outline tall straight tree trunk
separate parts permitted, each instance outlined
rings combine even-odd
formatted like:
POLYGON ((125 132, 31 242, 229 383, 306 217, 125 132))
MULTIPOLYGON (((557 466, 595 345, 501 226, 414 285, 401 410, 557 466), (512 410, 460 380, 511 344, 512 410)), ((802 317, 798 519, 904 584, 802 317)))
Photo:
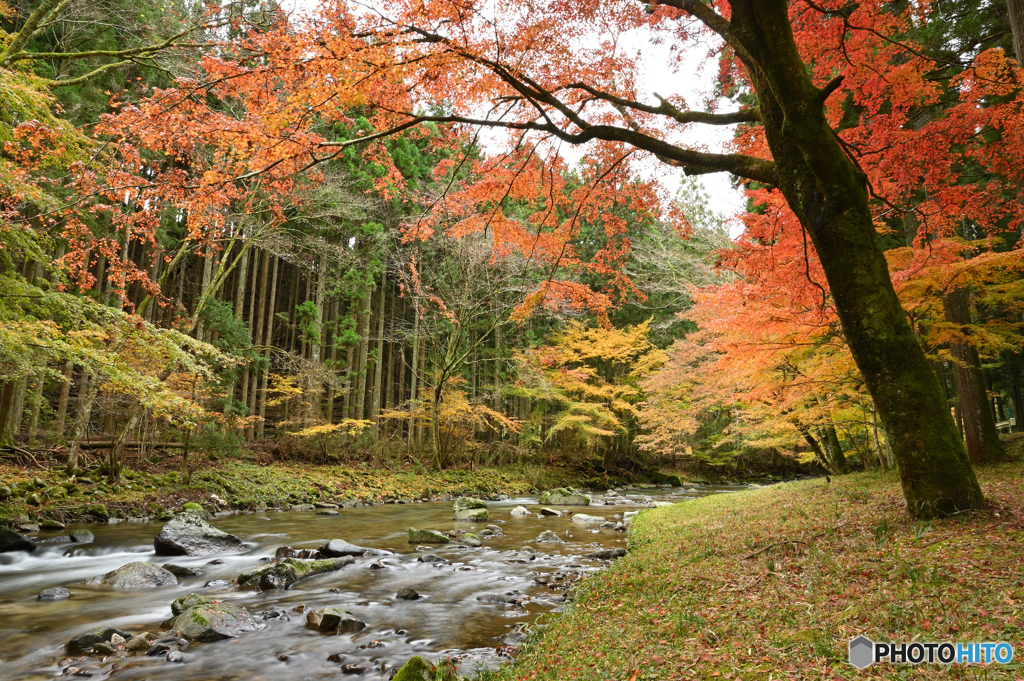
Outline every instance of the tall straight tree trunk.
MULTIPOLYGON (((937 380, 901 306, 892 283, 871 212, 866 178, 841 144, 826 119, 823 103, 831 91, 815 86, 797 48, 789 18, 789 0, 731 0, 731 20, 711 19, 709 25, 740 51, 760 102, 760 114, 773 160, 772 166, 748 173, 765 177, 777 185, 809 236, 823 268, 848 346, 875 402, 899 466, 902 486, 909 512, 924 519, 984 507, 984 499, 937 380)), ((698 0, 680 0, 666 3, 706 15, 711 10, 698 0)))
POLYGON ((270 351, 273 345, 274 319, 276 304, 278 274, 280 258, 274 254, 271 278, 271 287, 269 299, 269 313, 267 317, 267 325, 264 343, 264 367, 260 374, 258 400, 258 420, 256 426, 257 437, 262 438, 264 433, 266 411, 267 393, 271 359, 270 351))
POLYGON ((355 413, 354 418, 359 419, 365 419, 366 398, 366 390, 368 375, 367 369, 369 346, 369 332, 371 312, 372 290, 367 292, 359 318, 358 329, 360 340, 358 348, 358 372, 356 376, 355 413))
POLYGON ((14 380, 10 380, 3 383, 2 391, 0 391, 0 445, 7 445, 13 443, 14 434, 11 426, 14 403, 15 399, 16 385, 14 380))
POLYGON ((384 388, 383 405, 384 409, 391 409, 393 406, 393 394, 396 376, 395 353, 395 332, 396 298, 395 292, 393 290, 390 299, 390 306, 388 326, 388 341, 387 345, 388 349, 384 388))
POLYGON ((418 425, 416 416, 418 409, 418 363, 420 338, 419 334, 420 318, 418 302, 414 298, 413 305, 414 320, 413 325, 413 341, 411 352, 410 397, 410 413, 408 439, 410 448, 418 443, 418 425))
MULTIPOLYGON (((316 275, 316 286, 314 296, 314 302, 316 309, 316 317, 314 321, 317 335, 310 341, 310 359, 314 367, 313 377, 320 375, 319 366, 321 361, 325 331, 324 324, 324 312, 325 302, 327 257, 321 253, 318 264, 316 275)), ((309 419, 321 412, 321 398, 323 387, 316 378, 312 378, 312 383, 307 387, 310 410, 309 419)))
POLYGON ((1007 0, 1009 21, 1011 27, 1015 56, 1019 64, 1024 65, 1024 0, 1007 0))
POLYGON ((44 376, 35 376, 32 383, 30 411, 28 433, 29 439, 35 439, 38 430, 40 415, 43 399, 43 391, 45 383, 44 376))
POLYGON ((79 389, 75 418, 71 435, 68 457, 68 473, 73 475, 78 467, 78 460, 81 444, 87 434, 92 411, 96 401, 100 382, 93 374, 83 373, 79 389))
POLYGON ((337 313, 338 303, 335 299, 329 304, 326 316, 327 320, 324 327, 324 336, 326 361, 328 365, 330 378, 328 382, 325 402, 323 410, 323 416, 328 423, 333 423, 333 412, 336 394, 336 385, 337 327, 337 313))
MULTIPOLYGON (((240 323, 244 316, 245 303, 248 279, 249 259, 249 249, 244 249, 241 256, 241 260, 237 272, 236 278, 234 306, 234 316, 236 321, 240 323)), ((248 388, 249 370, 247 366, 243 373, 244 375, 242 389, 242 394, 245 395, 248 388)), ((227 392, 232 402, 235 398, 236 380, 232 380, 230 390, 227 392)))
POLYGON ((1011 355, 1010 361, 1004 365, 1011 388, 1011 397, 1014 414, 1014 432, 1020 432, 1024 427, 1024 394, 1021 389, 1019 365, 1019 355, 1011 355))
POLYGON ((370 419, 373 424, 375 437, 379 435, 379 416, 381 404, 384 357, 384 338, 387 271, 385 267, 382 273, 377 309, 378 322, 377 327, 377 334, 375 368, 373 387, 371 399, 371 408, 370 419))
MULTIPOLYGON (((263 249, 260 261, 259 279, 256 310, 256 322, 255 337, 257 344, 263 340, 264 323, 266 311, 267 295, 267 287, 269 276, 269 263, 270 255, 268 250, 263 249)), ((252 380, 252 395, 251 400, 247 398, 247 404, 250 414, 256 414, 257 381, 252 380)), ((247 431, 247 439, 252 440, 255 435, 255 423, 251 421, 247 431)))
POLYGON ((63 435, 67 413, 67 409, 73 375, 73 365, 69 362, 65 361, 63 365, 63 375, 64 379, 61 383, 59 394, 55 428, 55 432, 58 438, 63 435))
MULTIPOLYGON (((965 343, 950 342, 950 351, 953 358, 953 376, 963 423, 968 456, 973 464, 996 461, 1005 457, 1005 452, 998 436, 998 432, 988 396, 977 349, 965 343)), ((943 297, 945 320, 965 327, 972 323, 967 288, 959 288, 951 291, 943 297)))

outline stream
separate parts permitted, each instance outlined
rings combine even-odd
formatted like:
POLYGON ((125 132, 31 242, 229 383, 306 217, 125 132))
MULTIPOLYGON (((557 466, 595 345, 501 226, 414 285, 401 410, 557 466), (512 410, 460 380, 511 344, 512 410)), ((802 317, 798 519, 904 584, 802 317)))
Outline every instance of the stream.
MULTIPOLYGON (((79 526, 96 534, 93 544, 41 544, 34 553, 0 553, 0 679, 54 679, 71 664, 98 679, 173 681, 190 679, 266 681, 335 678, 345 670, 362 672, 361 678, 386 679, 411 656, 456 658, 462 674, 508 661, 504 637, 546 613, 561 612, 566 591, 554 577, 567 574, 570 580, 606 566, 608 562, 583 557, 601 548, 625 548, 627 533, 571 521, 568 516, 539 518, 536 496, 488 502, 490 521, 475 523, 452 521, 452 503, 430 502, 343 509, 335 516, 323 516, 311 511, 222 514, 212 520, 213 526, 242 538, 251 548, 242 554, 195 557, 154 555, 153 540, 162 523, 137 521, 70 526, 66 530, 38 533, 37 539, 66 534, 79 526), (101 657, 69 661, 63 649, 69 638, 101 623, 134 633, 160 633, 174 599, 192 592, 244 605, 264 628, 226 641, 189 644, 180 664, 141 653, 103 662, 101 657), (397 554, 383 559, 384 568, 369 568, 380 558, 360 557, 342 570, 307 578, 289 589, 258 592, 241 590, 230 582, 246 569, 259 566, 280 547, 316 548, 333 538, 397 554), (77 584, 135 561, 200 568, 201 577, 179 577, 177 585, 141 591, 116 591, 77 584), (499 524, 505 534, 483 538, 483 548, 467 549, 454 544, 429 546, 429 551, 450 560, 450 564, 416 562, 422 552, 408 542, 408 528, 479 532, 488 524, 499 524), (343 607, 368 625, 356 634, 327 635, 308 628, 298 608, 343 607), (487 593, 527 595, 521 605, 485 604, 476 598, 487 593), (72 598, 51 602, 36 599, 42 589, 67 586, 72 598), (536 560, 515 563, 516 552, 525 545, 537 550, 536 560), (543 530, 555 531, 566 543, 534 543, 543 530), (418 600, 398 600, 395 593, 406 586, 422 595, 418 600), (284 610, 290 618, 263 618, 262 612, 284 610), (533 512, 515 517, 510 511, 521 504, 533 512), (206 587, 214 579, 229 583, 206 587), (551 585, 537 583, 547 575, 551 585)), ((642 510, 652 501, 678 502, 706 495, 741 490, 742 486, 696 485, 684 488, 621 489, 618 497, 592 496, 606 504, 555 509, 619 519, 624 512, 642 510)))

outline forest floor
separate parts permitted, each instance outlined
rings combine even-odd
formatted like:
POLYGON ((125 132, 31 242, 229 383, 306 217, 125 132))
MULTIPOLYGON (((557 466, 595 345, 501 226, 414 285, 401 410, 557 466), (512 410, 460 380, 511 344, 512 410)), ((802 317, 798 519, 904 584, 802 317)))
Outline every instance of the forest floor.
POLYGON ((545 627, 523 648, 515 667, 485 675, 492 678, 618 680, 709 678, 723 679, 928 678, 1020 678, 1024 668, 1017 659, 1008 666, 874 665, 862 672, 847 664, 848 641, 862 634, 875 641, 1010 642, 1024 658, 1024 463, 978 468, 978 476, 990 505, 986 511, 940 521, 916 521, 907 514, 896 474, 866 473, 788 483, 740 493, 719 495, 644 512, 633 520, 629 554, 578 587, 575 606, 545 627))
POLYGON ((98 471, 70 478, 61 466, 29 468, 0 464, 0 526, 51 518, 62 522, 150 515, 160 516, 177 510, 187 502, 209 503, 215 494, 221 508, 251 509, 326 502, 340 504, 373 503, 502 494, 515 495, 572 483, 569 471, 533 466, 513 468, 433 471, 416 466, 395 470, 295 463, 268 464, 246 459, 224 459, 202 465, 187 481, 180 471, 149 467, 138 470, 124 469, 121 482, 109 485, 98 471))

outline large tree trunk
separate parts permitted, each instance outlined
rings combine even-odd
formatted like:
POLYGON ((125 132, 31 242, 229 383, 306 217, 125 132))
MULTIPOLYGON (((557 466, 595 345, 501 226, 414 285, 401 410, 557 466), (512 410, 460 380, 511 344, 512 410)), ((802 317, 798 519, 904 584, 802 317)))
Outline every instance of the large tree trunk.
POLYGON ((413 342, 411 350, 410 401, 410 413, 408 441, 410 447, 418 444, 418 425, 416 415, 418 408, 418 363, 420 338, 419 333, 420 317, 418 301, 414 300, 413 309, 414 318, 413 329, 413 342))
POLYGON ((74 475, 78 467, 78 457, 82 442, 88 433, 88 426, 98 393, 100 380, 95 375, 83 373, 79 389, 75 418, 70 441, 67 468, 69 474, 74 475))
POLYGON ((1014 47, 1015 57, 1019 63, 1024 64, 1024 0, 1007 0, 1008 12, 1012 34, 1014 47))
MULTIPOLYGON (((1002 447, 989 401, 977 349, 966 343, 949 343, 949 351, 953 358, 953 384, 956 388, 956 397, 964 423, 964 435, 967 440, 967 454, 972 463, 977 464, 998 461, 1006 457, 1006 452, 1002 447)), ((942 300, 947 322, 964 326, 971 324, 971 307, 968 301, 968 289, 956 289, 946 294, 942 300)))
MULTIPOLYGON (((975 464, 1001 460, 1006 455, 998 436, 998 432, 985 385, 979 355, 974 347, 965 343, 950 342, 950 351, 953 358, 953 372, 955 388, 962 417, 968 457, 975 464)), ((946 321, 964 326, 971 324, 971 318, 967 288, 960 288, 947 293, 943 300, 946 321)))
POLYGON ((847 343, 874 400, 898 462, 903 490, 910 512, 921 518, 945 515, 982 507, 984 499, 936 377, 914 335, 894 290, 869 207, 866 178, 844 150, 825 117, 823 102, 828 93, 814 85, 797 49, 789 21, 787 0, 732 0, 731 31, 748 54, 744 56, 761 105, 760 109, 778 180, 778 186, 813 243, 826 276, 847 343))

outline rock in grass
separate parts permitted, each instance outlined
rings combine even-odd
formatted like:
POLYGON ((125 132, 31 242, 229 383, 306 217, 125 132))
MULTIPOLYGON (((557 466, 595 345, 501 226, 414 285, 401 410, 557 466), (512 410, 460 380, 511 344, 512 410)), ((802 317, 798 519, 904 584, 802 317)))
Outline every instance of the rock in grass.
POLYGON ((449 537, 437 531, 413 528, 409 528, 408 536, 410 544, 427 544, 431 543, 440 544, 447 544, 451 541, 449 537))
POLYGON ((567 488, 557 488, 543 493, 540 498, 540 503, 560 506, 571 505, 580 505, 585 506, 590 504, 590 499, 585 495, 576 493, 567 488))
POLYGON ((168 571, 152 563, 144 562, 133 562, 100 576, 84 580, 81 584, 95 586, 102 586, 116 589, 129 590, 141 590, 176 585, 177 581, 176 577, 168 571))
POLYGON ((71 597, 69 590, 63 587, 57 587, 44 590, 38 594, 37 599, 43 601, 55 601, 64 600, 71 597))
POLYGON ((125 638, 131 637, 131 634, 110 626, 98 626, 77 635, 70 640, 66 645, 66 651, 68 655, 75 656, 92 653, 96 644, 109 642, 113 635, 117 634, 125 638))
POLYGON ((353 558, 349 556, 336 558, 307 561, 289 558, 244 572, 237 578, 238 584, 261 591, 276 589, 286 589, 301 580, 317 575, 338 570, 354 562, 353 558))
POLYGON ((163 625, 188 640, 208 642, 237 637, 243 633, 254 631, 258 628, 255 620, 246 608, 232 603, 219 601, 193 593, 175 600, 172 604, 172 618, 163 625))
POLYGON ((453 516, 455 520, 462 521, 467 521, 480 522, 488 520, 487 502, 479 499, 468 497, 460 497, 454 502, 453 509, 453 516))
POLYGON ((564 543, 564 541, 556 534, 550 530, 546 530, 539 535, 535 540, 535 542, 542 543, 564 543))
POLYGON ((156 555, 178 555, 201 556, 217 553, 236 553, 246 550, 246 545, 237 537, 215 528, 195 513, 186 512, 178 514, 165 524, 154 541, 156 555))
POLYGON ((359 620, 350 613, 336 608, 322 608, 307 612, 307 626, 316 630, 334 632, 341 634, 346 633, 354 633, 360 631, 366 627, 366 623, 359 620))
POLYGON ((30 539, 18 533, 6 528, 0 528, 0 553, 18 551, 24 551, 31 552, 35 551, 36 547, 35 543, 30 539))
POLYGON ((392 681, 432 681, 434 678, 434 666, 420 656, 414 656, 403 665, 392 679, 392 681))

